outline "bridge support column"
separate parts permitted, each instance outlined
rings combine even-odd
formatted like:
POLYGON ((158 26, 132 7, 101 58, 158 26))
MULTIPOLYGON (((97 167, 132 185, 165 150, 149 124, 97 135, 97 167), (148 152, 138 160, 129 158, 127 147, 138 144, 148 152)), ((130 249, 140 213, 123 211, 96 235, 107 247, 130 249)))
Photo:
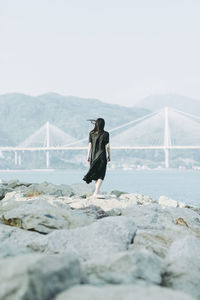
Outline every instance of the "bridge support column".
POLYGON ((165 154, 165 168, 169 168, 169 149, 167 148, 164 150, 165 154))
POLYGON ((19 153, 18 160, 18 164, 21 165, 21 160, 22 162, 21 156, 19 153))
POLYGON ((50 164, 50 162, 49 151, 46 151, 46 168, 49 168, 50 164))
POLYGON ((18 165, 18 155, 16 150, 14 153, 14 161, 15 165, 18 165))

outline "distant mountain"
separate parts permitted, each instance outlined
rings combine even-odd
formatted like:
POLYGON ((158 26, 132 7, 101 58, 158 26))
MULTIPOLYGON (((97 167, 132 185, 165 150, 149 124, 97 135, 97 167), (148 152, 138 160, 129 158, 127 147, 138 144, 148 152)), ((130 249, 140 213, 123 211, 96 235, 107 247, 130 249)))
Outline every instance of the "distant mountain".
POLYGON ((196 100, 189 97, 181 96, 183 95, 171 94, 163 94, 165 95, 159 94, 161 95, 157 94, 155 95, 149 96, 137 102, 134 108, 139 107, 145 108, 149 110, 153 111, 161 109, 166 106, 178 109, 179 110, 193 114, 200 115, 200 100, 196 100))
POLYGON ((70 135, 76 138, 80 138, 87 137, 88 131, 92 129, 93 125, 86 119, 95 119, 99 117, 105 118, 107 130, 149 113, 149 109, 137 108, 130 108, 112 104, 108 104, 96 99, 88 99, 70 96, 63 96, 56 93, 49 93, 34 97, 28 95, 13 93, 9 94, 0 95, 0 138, 2 133, 2 144, 0 139, 0 144, 5 146, 6 142, 5 138, 7 135, 8 143, 17 145, 22 142, 48 121, 70 135))

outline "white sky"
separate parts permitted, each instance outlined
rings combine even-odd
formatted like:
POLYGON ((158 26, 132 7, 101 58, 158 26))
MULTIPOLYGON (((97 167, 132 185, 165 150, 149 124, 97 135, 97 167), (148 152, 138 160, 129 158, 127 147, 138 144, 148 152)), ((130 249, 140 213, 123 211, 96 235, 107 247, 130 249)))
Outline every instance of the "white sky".
POLYGON ((195 0, 0 0, 0 94, 11 92, 20 92, 35 95, 52 91, 67 95, 98 98, 104 101, 126 105, 132 105, 140 98, 156 93, 178 93, 200 99, 200 0, 195 0))

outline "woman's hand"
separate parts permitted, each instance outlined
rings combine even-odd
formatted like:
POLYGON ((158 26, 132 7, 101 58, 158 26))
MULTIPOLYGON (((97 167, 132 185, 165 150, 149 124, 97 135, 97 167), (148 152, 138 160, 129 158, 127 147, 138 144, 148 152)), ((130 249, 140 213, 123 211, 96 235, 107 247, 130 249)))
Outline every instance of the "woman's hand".
POLYGON ((107 160, 109 163, 111 159, 110 158, 110 147, 109 142, 106 146, 107 152, 107 160))

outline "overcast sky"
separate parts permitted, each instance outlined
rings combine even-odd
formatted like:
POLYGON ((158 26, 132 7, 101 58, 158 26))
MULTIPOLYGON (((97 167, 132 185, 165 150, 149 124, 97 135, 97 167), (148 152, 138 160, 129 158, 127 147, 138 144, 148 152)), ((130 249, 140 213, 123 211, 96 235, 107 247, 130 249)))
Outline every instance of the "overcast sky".
POLYGON ((178 93, 200 99, 200 0, 195 0, 0 0, 0 94, 11 92, 20 92, 35 95, 52 91, 67 95, 98 98, 104 101, 126 105, 132 105, 139 99, 155 93, 178 93))

